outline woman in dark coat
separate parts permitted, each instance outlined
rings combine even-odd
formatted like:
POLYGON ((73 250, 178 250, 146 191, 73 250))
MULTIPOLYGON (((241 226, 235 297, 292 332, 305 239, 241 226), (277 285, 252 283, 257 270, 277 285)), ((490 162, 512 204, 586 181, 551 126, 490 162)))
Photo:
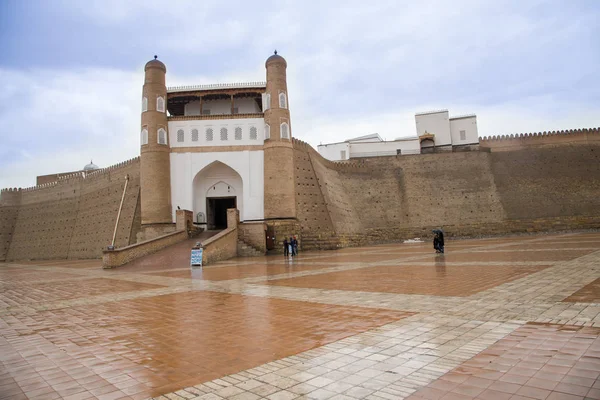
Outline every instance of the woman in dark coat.
POLYGON ((436 253, 444 253, 444 239, 443 232, 439 230, 435 232, 435 234, 433 242, 434 248, 436 251, 436 253))

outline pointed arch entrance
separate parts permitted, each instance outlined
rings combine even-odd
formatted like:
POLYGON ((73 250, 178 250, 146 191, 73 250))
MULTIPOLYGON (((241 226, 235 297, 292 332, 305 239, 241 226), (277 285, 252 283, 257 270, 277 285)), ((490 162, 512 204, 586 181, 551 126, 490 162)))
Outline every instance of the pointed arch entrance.
POLYGON ((242 211, 243 207, 243 182, 241 176, 233 169, 227 165, 219 161, 215 161, 204 168, 196 174, 193 180, 194 212, 196 222, 205 223, 208 230, 223 229, 227 228, 227 208, 236 208, 242 211))

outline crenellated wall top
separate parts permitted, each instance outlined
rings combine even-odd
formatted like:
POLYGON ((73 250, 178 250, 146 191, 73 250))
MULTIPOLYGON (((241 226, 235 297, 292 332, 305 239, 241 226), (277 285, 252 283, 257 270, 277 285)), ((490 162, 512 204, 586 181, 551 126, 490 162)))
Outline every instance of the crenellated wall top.
POLYGON ((480 144, 487 142, 499 141, 503 141, 519 139, 537 138, 557 136, 576 135, 581 135, 600 134, 600 128, 585 128, 583 129, 576 129, 556 131, 548 131, 532 133, 524 133, 505 135, 495 135, 487 136, 480 138, 480 144))
POLYGON ((81 171, 59 177, 57 181, 47 183, 25 188, 6 188, 1 190, 1 193, 22 192, 29 192, 54 187, 60 184, 69 183, 86 180, 101 178, 121 168, 137 163, 141 160, 139 156, 129 160, 104 168, 99 169, 88 172, 81 171))

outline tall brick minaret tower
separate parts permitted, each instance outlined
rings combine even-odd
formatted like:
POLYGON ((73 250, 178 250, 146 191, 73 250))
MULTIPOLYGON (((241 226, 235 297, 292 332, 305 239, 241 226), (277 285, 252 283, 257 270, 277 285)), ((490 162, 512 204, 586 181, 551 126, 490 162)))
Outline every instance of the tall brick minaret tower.
POLYGON ((292 143, 291 126, 286 79, 287 61, 276 53, 266 60, 266 85, 264 118, 266 126, 265 133, 270 135, 265 138, 264 149, 264 218, 296 218, 294 153, 292 143))
MULTIPOLYGON (((173 221, 172 214, 170 176, 170 149, 168 139, 168 127, 166 110, 167 92, 165 83, 166 69, 165 65, 155 56, 154 60, 149 61, 145 66, 145 80, 143 88, 141 126, 141 218, 142 226, 147 232, 149 227, 153 232, 170 229, 173 221), (168 224, 162 230, 160 224, 168 224)), ((154 232, 150 236, 155 236, 154 232)))

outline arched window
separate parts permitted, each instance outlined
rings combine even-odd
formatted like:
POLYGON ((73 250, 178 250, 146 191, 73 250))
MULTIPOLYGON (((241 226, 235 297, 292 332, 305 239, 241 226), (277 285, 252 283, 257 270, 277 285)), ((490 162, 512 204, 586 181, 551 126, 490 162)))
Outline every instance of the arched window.
POLYGON ((271 101, 271 95, 268 93, 266 93, 264 99, 263 111, 270 109, 271 101))
POLYGON ((279 107, 282 108, 287 108, 287 103, 286 94, 284 93, 280 93, 279 96, 279 107))
POLYGON ((267 124, 265 124, 264 133, 265 131, 265 140, 268 139, 270 139, 270 126, 267 124))
POLYGON ((288 123, 285 123, 285 122, 281 124, 280 129, 281 138, 284 139, 289 139, 289 127, 288 123))
POLYGON ((147 97, 143 97, 142 104, 142 112, 146 112, 148 109, 148 101, 147 97))
POLYGON ((165 105, 164 98, 160 96, 157 99, 157 104, 156 108, 158 112, 165 112, 165 105))
POLYGON ((227 141, 228 139, 228 132, 227 128, 223 127, 220 130, 220 140, 223 141, 227 141))
POLYGON ((242 140, 242 128, 240 127, 236 127, 235 130, 235 140, 242 140))
POLYGON ((255 127, 251 127, 250 129, 250 133, 249 135, 251 140, 257 140, 257 128, 255 127))
POLYGON ((141 132, 141 145, 145 145, 148 144, 148 130, 145 128, 143 128, 141 132))
POLYGON ((184 140, 184 133, 183 129, 179 129, 177 132, 177 142, 183 142, 184 140))
POLYGON ((165 129, 161 128, 159 128, 157 134, 157 140, 158 144, 166 145, 167 143, 167 134, 165 129))
POLYGON ((191 139, 193 142, 197 142, 199 137, 199 134, 197 129, 193 129, 191 135, 191 139))
POLYGON ((205 133, 206 135, 206 141, 213 141, 213 129, 211 128, 207 128, 205 133))

